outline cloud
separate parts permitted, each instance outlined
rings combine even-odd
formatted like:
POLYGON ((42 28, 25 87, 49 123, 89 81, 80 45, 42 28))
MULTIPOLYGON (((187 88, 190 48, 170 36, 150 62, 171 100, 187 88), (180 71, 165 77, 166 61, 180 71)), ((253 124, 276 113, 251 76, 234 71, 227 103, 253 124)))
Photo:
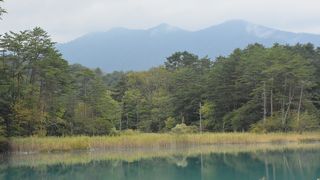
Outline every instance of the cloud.
POLYGON ((196 30, 232 19, 242 19, 267 26, 297 32, 302 31, 316 33, 320 33, 320 13, 318 9, 320 6, 320 1, 316 0, 243 0, 89 0, 6 0, 3 4, 9 13, 3 17, 3 21, 0 22, 0 33, 11 30, 15 31, 29 29, 35 26, 40 26, 47 30, 53 37, 55 41, 64 42, 75 38, 89 32, 98 31, 104 31, 114 27, 143 28, 148 28, 162 23, 166 23, 190 30, 196 30))

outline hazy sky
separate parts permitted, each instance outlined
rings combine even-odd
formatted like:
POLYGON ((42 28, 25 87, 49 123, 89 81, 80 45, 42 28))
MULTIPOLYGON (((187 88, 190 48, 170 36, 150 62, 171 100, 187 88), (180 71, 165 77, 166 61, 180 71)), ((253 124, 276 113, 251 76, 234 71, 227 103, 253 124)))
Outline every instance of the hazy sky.
POLYGON ((105 31, 113 27, 144 28, 148 28, 162 23, 166 23, 186 29, 191 30, 197 30, 232 19, 243 19, 254 23, 289 31, 300 32, 320 33, 320 0, 6 0, 2 4, 9 13, 5 15, 0 23, 0 34, 11 30, 15 31, 29 29, 35 26, 40 26, 50 33, 55 41, 64 42, 75 38, 89 32, 100 31, 105 31))

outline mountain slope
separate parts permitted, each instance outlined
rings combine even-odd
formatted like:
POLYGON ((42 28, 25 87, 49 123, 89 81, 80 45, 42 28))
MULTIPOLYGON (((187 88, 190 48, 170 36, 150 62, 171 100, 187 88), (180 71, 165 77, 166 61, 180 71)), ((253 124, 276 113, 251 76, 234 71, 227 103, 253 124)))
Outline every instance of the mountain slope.
POLYGON ((145 70, 151 67, 157 66, 164 63, 166 57, 171 55, 174 51, 182 51, 186 50, 201 56, 208 56, 212 58, 221 55, 226 55, 236 48, 242 48, 251 43, 257 42, 269 46, 276 42, 282 44, 288 44, 305 43, 310 42, 318 46, 320 45, 320 35, 316 35, 303 33, 294 33, 282 31, 254 24, 239 20, 234 20, 197 31, 188 31, 175 27, 166 24, 162 24, 156 27, 145 30, 133 30, 122 28, 115 28, 105 32, 91 33, 64 44, 58 44, 57 47, 66 59, 73 63, 79 63, 92 68, 99 67, 108 72, 116 70, 145 70))

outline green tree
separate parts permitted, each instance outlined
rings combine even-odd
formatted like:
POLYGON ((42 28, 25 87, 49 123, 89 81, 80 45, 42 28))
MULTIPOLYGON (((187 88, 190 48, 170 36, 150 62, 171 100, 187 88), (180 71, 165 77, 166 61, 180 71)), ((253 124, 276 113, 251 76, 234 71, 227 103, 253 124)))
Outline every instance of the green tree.
POLYGON ((168 91, 170 95, 171 107, 173 110, 173 115, 175 119, 180 120, 180 122, 188 125, 193 124, 199 124, 199 103, 206 97, 205 91, 206 81, 208 72, 211 67, 211 63, 209 59, 205 57, 200 59, 195 55, 191 54, 187 52, 178 52, 167 58, 166 67, 168 71, 172 72, 171 77, 169 84, 168 91))
POLYGON ((3 74, 9 73, 10 79, 8 83, 10 87, 7 93, 12 94, 7 105, 12 108, 8 113, 12 115, 7 115, 6 120, 8 135, 21 135, 42 134, 46 134, 46 126, 45 117, 47 113, 44 109, 43 97, 44 87, 45 82, 40 75, 41 71, 40 64, 47 61, 52 58, 61 60, 60 56, 54 47, 54 44, 46 32, 40 28, 34 28, 33 30, 29 30, 16 33, 12 32, 6 33, 4 35, 0 40, 0 45, 7 53, 8 58, 4 62, 6 68, 3 72, 3 74), (24 130, 17 132, 13 132, 14 129, 19 129, 21 128, 24 130), (21 116, 20 112, 24 112, 25 116, 21 116), (22 122, 17 122, 18 120, 22 122))

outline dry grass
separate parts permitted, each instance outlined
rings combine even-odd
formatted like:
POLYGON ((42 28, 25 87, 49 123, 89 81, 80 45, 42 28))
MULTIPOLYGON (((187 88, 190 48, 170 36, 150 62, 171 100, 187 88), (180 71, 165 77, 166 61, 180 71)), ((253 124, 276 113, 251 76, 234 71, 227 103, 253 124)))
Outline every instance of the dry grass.
POLYGON ((84 136, 62 137, 38 137, 12 138, 10 141, 11 152, 47 152, 62 151, 85 150, 95 150, 99 149, 112 150, 123 149, 150 148, 169 148, 184 147, 198 145, 204 145, 243 144, 279 143, 289 143, 293 142, 302 143, 307 142, 320 141, 320 133, 315 132, 313 133, 298 134, 294 133, 275 133, 265 134, 243 133, 214 133, 192 134, 174 135, 176 134, 163 134, 145 133, 128 135, 114 136, 96 136, 92 137, 84 136))

